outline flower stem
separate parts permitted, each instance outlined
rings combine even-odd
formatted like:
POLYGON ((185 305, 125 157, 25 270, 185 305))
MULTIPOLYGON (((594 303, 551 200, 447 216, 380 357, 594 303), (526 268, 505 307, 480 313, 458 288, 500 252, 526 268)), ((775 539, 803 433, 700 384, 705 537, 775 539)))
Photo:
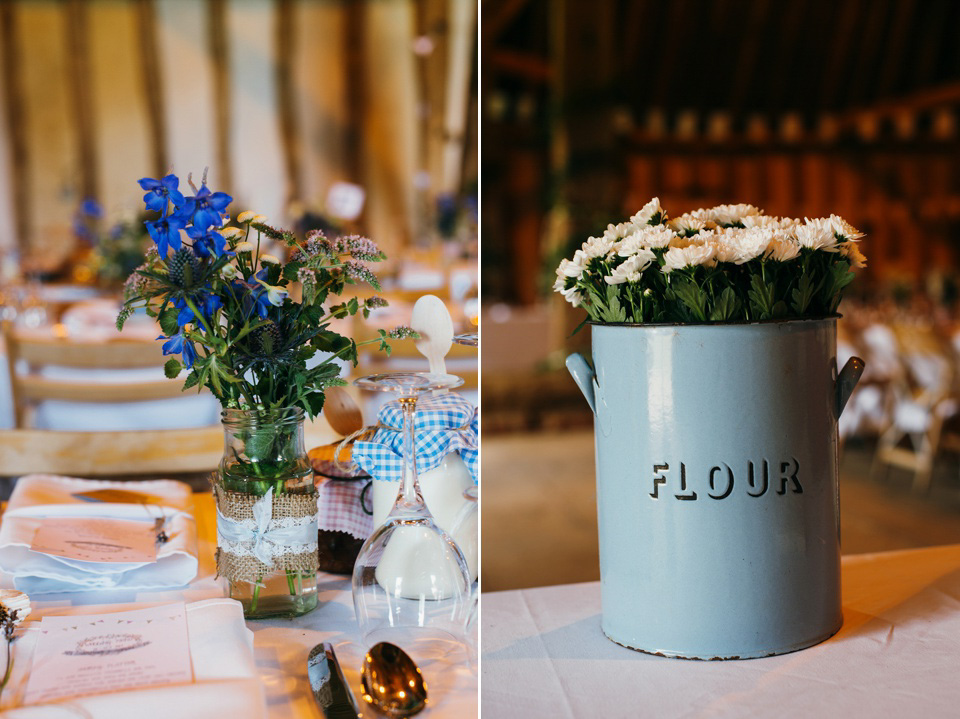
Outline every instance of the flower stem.
POLYGON ((3 677, 0 681, 0 698, 2 694, 12 674, 13 663, 13 659, 11 651, 12 640, 8 639, 6 645, 6 670, 3 677))

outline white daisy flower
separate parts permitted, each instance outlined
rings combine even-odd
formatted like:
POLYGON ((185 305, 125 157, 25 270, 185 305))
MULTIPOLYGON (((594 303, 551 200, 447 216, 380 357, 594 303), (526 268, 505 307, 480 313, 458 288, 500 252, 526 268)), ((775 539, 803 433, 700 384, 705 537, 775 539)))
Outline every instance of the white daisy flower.
POLYGON ((860 249, 857 243, 853 239, 839 245, 840 251, 850 262, 853 268, 861 269, 866 267, 867 259, 860 249))
POLYGON ((691 244, 686 248, 672 247, 665 253, 664 258, 665 263, 662 269, 663 274, 667 274, 674 270, 700 265, 711 266, 716 264, 716 249, 710 244, 691 244))
POLYGON ((639 228, 631 222, 615 224, 609 224, 602 237, 602 239, 612 242, 616 242, 633 233, 639 228))
POLYGON ((260 257, 261 264, 267 264, 280 265, 280 260, 276 256, 269 254, 262 254, 260 257))
POLYGON ((719 239, 711 239, 707 242, 715 249, 715 257, 718 263, 736 263, 740 256, 740 254, 736 247, 719 239))
POLYGON ((725 234, 725 241, 736 249, 738 256, 735 264, 743 264, 762 255, 766 250, 773 237, 773 231, 761 228, 739 229, 735 231, 725 234))
POLYGON ((613 270, 610 276, 604 277, 605 282, 610 285, 619 284, 626 282, 636 282, 640 280, 643 271, 654 261, 656 257, 654 253, 647 249, 642 249, 613 270))
POLYGON ((742 204, 728 205, 720 205, 701 212, 703 212, 703 219, 709 220, 721 225, 732 225, 742 221, 746 217, 760 215, 762 210, 752 205, 746 204, 742 204))
POLYGON ((638 212, 630 218, 630 222, 640 227, 654 225, 653 219, 661 220, 665 217, 658 197, 654 197, 638 212))
POLYGON ((646 226, 622 239, 615 248, 618 255, 622 257, 629 257, 644 249, 658 249, 667 247, 676 236, 674 232, 661 225, 646 226))
POLYGON ((253 211, 248 210, 240 213, 237 218, 237 221, 242 224, 248 223, 254 219, 257 214, 253 211))
POLYGON ((614 248, 615 240, 608 238, 606 234, 602 237, 592 237, 582 244, 582 249, 587 261, 599 257, 604 257, 614 248))
POLYGON ((842 238, 840 241, 854 241, 861 238, 865 235, 839 216, 832 213, 825 223, 833 230, 834 234, 842 238))
POLYGON ((786 235, 774 236, 766 251, 766 258, 778 262, 786 262, 794 259, 799 256, 800 250, 800 246, 786 235))
POLYGON ((557 269, 558 276, 579 278, 585 270, 586 257, 582 250, 577 250, 572 261, 567 259, 563 259, 557 269))
POLYGON ((255 250, 253 243, 245 241, 238 244, 234 250, 238 253, 251 253, 255 250))
POLYGON ((686 213, 667 222, 667 227, 678 234, 695 234, 706 227, 706 220, 697 216, 696 213, 686 213))
POLYGON ((757 227, 774 230, 781 230, 791 232, 800 224, 799 220, 793 218, 759 215, 750 215, 742 218, 741 222, 746 229, 757 227))
POLYGON ((813 219, 805 218, 805 223, 796 227, 796 234, 797 240, 801 247, 815 250, 836 251, 837 238, 830 220, 821 218, 813 219))

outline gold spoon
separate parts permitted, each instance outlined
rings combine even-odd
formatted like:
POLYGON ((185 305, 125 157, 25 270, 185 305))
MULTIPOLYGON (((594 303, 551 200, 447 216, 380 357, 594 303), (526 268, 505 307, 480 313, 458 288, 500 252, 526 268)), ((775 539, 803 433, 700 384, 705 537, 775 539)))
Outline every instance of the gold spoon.
POLYGON ((344 437, 360 430, 364 427, 362 414, 361 410, 353 398, 342 387, 334 386, 326 389, 323 413, 331 427, 339 434, 344 437))
POLYGON ((411 716, 421 711, 427 704, 427 688, 420 670, 414 662, 402 649, 390 643, 380 642, 369 649, 364 658, 361 673, 361 681, 363 688, 363 699, 385 715, 400 718, 411 716))

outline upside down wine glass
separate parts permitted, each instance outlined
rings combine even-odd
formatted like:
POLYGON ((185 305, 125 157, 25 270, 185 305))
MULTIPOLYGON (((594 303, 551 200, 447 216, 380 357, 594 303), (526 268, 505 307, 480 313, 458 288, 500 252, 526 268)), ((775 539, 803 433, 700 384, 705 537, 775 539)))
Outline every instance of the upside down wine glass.
POLYGON ((418 662, 438 659, 463 646, 465 621, 470 608, 470 575, 464 554, 450 536, 438 526, 422 498, 417 476, 414 420, 418 396, 429 391, 456 388, 464 380, 452 375, 417 372, 395 372, 358 378, 354 384, 363 389, 397 393, 403 416, 403 469, 400 491, 385 521, 366 541, 359 552, 352 579, 354 605, 362 639, 367 648, 383 640, 400 646, 418 662))

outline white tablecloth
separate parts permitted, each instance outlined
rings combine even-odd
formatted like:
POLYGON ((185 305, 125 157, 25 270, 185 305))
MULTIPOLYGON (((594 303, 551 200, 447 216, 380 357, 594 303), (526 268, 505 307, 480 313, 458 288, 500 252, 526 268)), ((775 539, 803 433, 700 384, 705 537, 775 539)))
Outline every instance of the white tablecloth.
MULTIPOLYGON (((301 618, 250 621, 246 624, 254 633, 254 654, 267 699, 269 717, 279 719, 322 716, 313 698, 307 678, 306 661, 309 651, 317 644, 325 641, 333 643, 345 675, 358 702, 362 702, 359 672, 362 655, 355 618, 349 577, 319 574, 319 607, 301 618)), ((31 620, 41 618, 46 610, 57 609, 56 614, 64 614, 63 608, 75 608, 77 612, 92 613, 106 610, 102 605, 111 605, 110 610, 132 609, 137 604, 182 601, 191 602, 223 596, 221 585, 215 578, 215 518, 212 497, 207 494, 195 494, 200 566, 198 578, 185 589, 129 593, 118 591, 43 596, 41 601, 35 601, 31 620)), ((477 678, 469 672, 465 654, 422 669, 429 689, 430 705, 420 716, 427 718, 472 719, 477 716, 477 678)), ((5 578, 4 586, 9 586, 9 578, 5 578)), ((129 716, 135 717, 135 706, 129 716)))
POLYGON ((960 682, 956 681, 960 658, 960 544, 944 547, 844 557, 842 573, 844 627, 834 637, 812 648, 777 657, 729 662, 684 661, 648 655, 618 646, 604 637, 600 629, 600 583, 589 583, 484 594, 482 598, 482 705, 484 719, 536 718, 735 717, 960 717, 960 682))

